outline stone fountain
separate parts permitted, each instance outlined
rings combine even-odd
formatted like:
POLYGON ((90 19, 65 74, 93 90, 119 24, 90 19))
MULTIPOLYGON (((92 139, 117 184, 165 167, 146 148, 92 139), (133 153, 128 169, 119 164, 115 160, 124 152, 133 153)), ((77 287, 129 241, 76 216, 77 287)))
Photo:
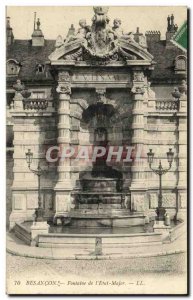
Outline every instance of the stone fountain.
MULTIPOLYGON (((74 200, 75 207, 69 213, 67 223, 64 218, 63 224, 79 228, 80 227, 99 227, 103 226, 112 227, 124 227, 140 225, 144 224, 145 217, 143 214, 133 213, 126 207, 126 194, 123 188, 123 176, 120 170, 107 164, 108 149, 109 141, 108 135, 109 125, 109 119, 114 113, 113 108, 100 100, 95 106, 94 104, 90 110, 89 108, 87 113, 91 119, 94 115, 96 119, 94 131, 94 143, 93 147, 97 146, 106 148, 106 150, 104 155, 96 159, 92 166, 92 170, 86 170, 80 173, 79 180, 79 185, 80 187, 72 192, 72 196, 74 200)), ((87 119, 86 112, 84 118, 87 119)))

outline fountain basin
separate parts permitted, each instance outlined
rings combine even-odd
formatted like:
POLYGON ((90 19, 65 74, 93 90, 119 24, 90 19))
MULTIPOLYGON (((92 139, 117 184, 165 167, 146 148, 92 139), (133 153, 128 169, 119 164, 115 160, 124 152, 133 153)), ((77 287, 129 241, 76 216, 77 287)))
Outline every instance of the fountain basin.
MULTIPOLYGON (((184 233, 186 229, 185 222, 179 222, 177 223, 171 222, 171 227, 166 238, 163 234, 153 232, 153 226, 154 222, 149 222, 151 223, 139 226, 134 226, 122 228, 111 227, 87 228, 75 228, 71 227, 55 226, 51 223, 48 234, 39 234, 37 240, 37 246, 45 248, 66 248, 81 249, 85 249, 89 251, 95 251, 96 239, 100 238, 102 245, 102 249, 123 248, 145 246, 149 246, 158 245, 164 243, 168 243, 172 242, 184 233)), ((16 223, 14 229, 15 234, 18 238, 22 240, 28 245, 33 245, 31 231, 32 221, 26 221, 22 223, 16 223)))
POLYGON ((108 226, 106 227, 128 227, 133 226, 144 225, 145 223, 145 216, 142 214, 124 215, 120 215, 120 212, 123 213, 122 210, 118 211, 117 212, 117 217, 116 214, 116 210, 112 210, 112 217, 110 214, 106 216, 104 212, 99 214, 95 213, 90 213, 90 210, 88 213, 84 210, 83 210, 82 214, 80 210, 77 210, 71 213, 69 226, 80 228, 79 227, 87 228, 98 227, 108 226))
MULTIPOLYGON (((145 232, 144 226, 139 226, 127 228, 114 229, 104 228, 87 228, 83 229, 64 227, 60 226, 60 227, 51 225, 48 234, 39 234, 37 240, 37 247, 68 248, 72 248, 94 250, 95 248, 95 243, 97 238, 101 239, 103 249, 107 248, 118 247, 133 247, 137 245, 140 246, 148 245, 157 244, 161 243, 162 234, 158 233, 151 232, 145 232)), ((16 236, 24 241, 26 244, 31 245, 32 241, 31 230, 32 222, 25 222, 20 224, 16 223, 14 230, 16 236)), ((150 231, 153 229, 151 225, 150 231)))

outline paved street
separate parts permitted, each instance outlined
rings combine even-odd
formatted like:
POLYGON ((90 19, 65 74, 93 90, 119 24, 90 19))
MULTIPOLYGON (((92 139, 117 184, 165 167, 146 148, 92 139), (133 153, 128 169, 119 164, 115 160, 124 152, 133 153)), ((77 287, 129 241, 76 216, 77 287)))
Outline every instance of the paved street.
POLYGON ((173 255, 165 256, 131 259, 105 260, 53 260, 30 258, 23 257, 7 254, 7 271, 9 276, 11 276, 15 273, 20 274, 25 274, 26 270, 32 274, 35 272, 37 273, 37 268, 44 275, 57 274, 63 276, 67 274, 81 276, 89 278, 90 274, 94 273, 95 275, 99 274, 103 274, 104 276, 111 275, 113 276, 117 274, 122 275, 127 275, 132 274, 140 270, 144 273, 148 273, 155 272, 179 273, 183 272, 185 264, 185 258, 186 254, 182 253, 173 255))
POLYGON ((7 254, 7 271, 8 285, 16 290, 15 281, 19 280, 24 289, 26 288, 31 288, 34 294, 37 289, 43 293, 51 292, 50 288, 55 288, 53 292, 60 293, 65 284, 65 291, 69 289, 68 293, 80 286, 76 292, 79 293, 80 291, 85 292, 80 281, 83 281, 87 283, 91 280, 100 282, 100 281, 104 282, 100 284, 97 291, 99 292, 105 282, 113 281, 117 282, 117 289, 121 288, 121 282, 125 285, 130 285, 130 289, 128 293, 136 290, 136 286, 139 293, 143 285, 143 290, 147 285, 149 289, 150 286, 155 287, 161 279, 167 284, 175 279, 175 284, 182 281, 181 280, 185 275, 184 271, 186 263, 185 264, 186 255, 182 253, 166 256, 130 259, 108 260, 52 260, 29 258, 7 254), (38 280, 44 281, 47 280, 46 287, 43 285, 39 286, 38 280), (61 283, 55 286, 51 285, 56 279, 61 283), (142 284, 141 287, 137 285, 142 284))

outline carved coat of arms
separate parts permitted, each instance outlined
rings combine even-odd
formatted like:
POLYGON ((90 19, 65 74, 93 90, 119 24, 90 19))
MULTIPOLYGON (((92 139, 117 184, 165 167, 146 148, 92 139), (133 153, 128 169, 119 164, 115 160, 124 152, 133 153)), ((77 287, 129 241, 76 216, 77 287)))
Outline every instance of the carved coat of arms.
POLYGON ((153 57, 146 51, 147 47, 146 42, 140 44, 135 41, 133 33, 124 33, 122 28, 120 19, 114 19, 113 26, 112 28, 109 23, 111 21, 107 15, 108 7, 102 6, 102 7, 94 6, 94 15, 92 19, 92 26, 87 25, 86 20, 82 18, 79 22, 79 28, 76 33, 71 34, 67 36, 63 43, 60 35, 56 41, 55 50, 49 57, 50 60, 56 60, 60 58, 67 60, 74 60, 78 61, 82 60, 94 62, 106 63, 110 61, 143 59, 152 60, 153 57))
POLYGON ((95 14, 92 20, 93 21, 92 25, 91 30, 87 35, 87 45, 85 45, 85 48, 91 53, 89 54, 95 55, 99 57, 103 57, 107 55, 112 54, 117 50, 116 45, 115 39, 114 38, 114 34, 112 30, 109 26, 109 19, 107 15, 106 16, 108 9, 107 7, 94 7, 94 10, 95 14))

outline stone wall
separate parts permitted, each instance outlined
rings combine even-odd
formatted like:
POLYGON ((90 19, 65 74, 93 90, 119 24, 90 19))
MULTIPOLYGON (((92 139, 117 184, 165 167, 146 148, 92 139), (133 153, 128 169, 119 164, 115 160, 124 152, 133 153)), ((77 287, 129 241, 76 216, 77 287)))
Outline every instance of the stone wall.
MULTIPOLYGON (((186 171, 184 167, 185 160, 186 142, 184 138, 186 130, 186 96, 178 103, 173 101, 170 95, 171 87, 155 86, 153 91, 149 86, 146 78, 140 68, 136 66, 133 70, 132 79, 130 72, 121 75, 124 81, 122 83, 118 80, 116 85, 115 74, 109 80, 115 80, 115 82, 98 82, 98 77, 92 77, 86 82, 80 82, 82 77, 71 76, 69 72, 63 70, 59 75, 57 91, 58 95, 51 95, 51 88, 45 89, 49 100, 48 107, 42 111, 34 109, 24 109, 22 103, 23 99, 17 91, 14 98, 14 107, 11 114, 13 119, 14 141, 14 164, 13 168, 14 178, 12 194, 12 211, 9 222, 13 225, 16 220, 32 219, 37 203, 37 176, 28 169, 25 154, 29 148, 34 154, 31 168, 36 169, 38 161, 45 172, 41 177, 41 190, 42 204, 45 209, 45 217, 50 218, 57 212, 63 213, 71 208, 71 191, 75 188, 81 172, 92 168, 92 161, 84 164, 74 159, 67 159, 62 163, 50 164, 49 169, 45 160, 45 153, 48 147, 57 145, 63 146, 74 146, 78 150, 82 146, 92 146, 94 141, 95 119, 89 116, 89 109, 99 101, 101 96, 103 102, 116 112, 107 120, 102 120, 101 126, 107 125, 110 145, 142 147, 142 157, 139 161, 127 164, 121 162, 116 164, 116 169, 122 172, 124 181, 124 190, 131 194, 131 210, 136 211, 144 211, 149 214, 155 215, 155 209, 158 197, 158 176, 151 171, 147 163, 146 155, 149 148, 153 149, 155 156, 154 164, 157 168, 160 158, 165 169, 169 166, 166 157, 166 153, 171 147, 174 152, 174 159, 171 170, 163 176, 163 203, 173 216, 177 207, 185 210, 186 184, 185 177, 186 171), (73 77, 75 81, 71 83, 73 77), (88 118, 84 116, 88 113, 88 118), (93 78, 96 82, 92 82, 93 78)), ((103 74, 104 78, 109 81, 108 76, 103 74)))
POLYGON ((11 187, 13 183, 13 152, 12 150, 8 150, 6 153, 6 225, 8 228, 9 224, 9 217, 11 213, 12 209, 12 194, 11 187))

